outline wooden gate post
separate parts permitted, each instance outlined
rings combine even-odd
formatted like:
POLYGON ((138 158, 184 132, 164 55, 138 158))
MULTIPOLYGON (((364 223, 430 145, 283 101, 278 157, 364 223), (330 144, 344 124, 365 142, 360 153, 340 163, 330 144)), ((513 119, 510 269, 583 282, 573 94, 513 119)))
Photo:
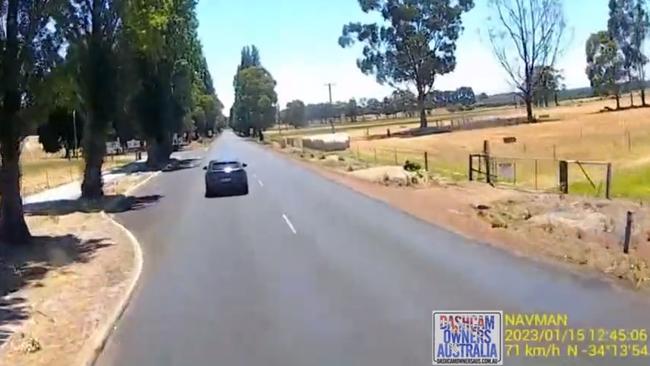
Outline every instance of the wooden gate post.
POLYGON ((428 157, 428 153, 426 150, 424 153, 424 159, 425 171, 428 171, 429 170, 428 157))
POLYGON ((607 164, 606 183, 606 199, 611 199, 611 190, 612 170, 612 164, 610 163, 607 164))
POLYGON ((490 149, 489 142, 488 140, 484 140, 483 145, 483 150, 486 166, 486 181, 488 184, 492 184, 491 169, 490 149))
POLYGON ((486 181, 488 184, 492 185, 491 168, 491 162, 489 154, 485 154, 487 155, 484 155, 486 166, 486 181))
POLYGON ((627 213, 626 219, 626 223, 624 241, 624 246, 623 250, 625 254, 629 254, 629 247, 631 239, 631 233, 633 218, 633 213, 629 211, 627 213))
POLYGON ((562 159, 559 163, 559 181, 560 189, 561 193, 568 194, 568 162, 562 159))
POLYGON ((468 170, 469 181, 473 181, 473 155, 471 154, 469 154, 469 162, 468 160, 469 172, 468 170))

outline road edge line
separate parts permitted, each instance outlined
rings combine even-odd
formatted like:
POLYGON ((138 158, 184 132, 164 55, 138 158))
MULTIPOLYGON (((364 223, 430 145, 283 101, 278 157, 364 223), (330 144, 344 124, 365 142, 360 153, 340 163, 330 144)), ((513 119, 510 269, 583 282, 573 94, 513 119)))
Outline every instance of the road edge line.
POLYGON ((134 294, 138 281, 141 276, 144 262, 140 243, 137 239, 131 232, 109 215, 103 211, 99 213, 121 231, 125 234, 132 246, 134 251, 134 269, 126 289, 113 312, 91 341, 93 343, 90 348, 91 355, 84 357, 88 359, 82 362, 83 365, 88 366, 94 365, 104 349, 110 337, 117 326, 117 324, 123 315, 134 294))
MULTIPOLYGON (((90 350, 91 354, 83 358, 87 358, 81 362, 85 366, 93 366, 101 354, 114 330, 116 329, 118 323, 122 317, 132 298, 142 273, 144 260, 141 245, 133 233, 104 211, 100 211, 101 216, 107 220, 125 234, 132 246, 134 251, 134 269, 127 288, 114 311, 104 324, 91 340, 92 344, 90 350)), ((137 184, 126 191, 124 195, 129 195, 159 175, 162 172, 158 171, 137 184)))

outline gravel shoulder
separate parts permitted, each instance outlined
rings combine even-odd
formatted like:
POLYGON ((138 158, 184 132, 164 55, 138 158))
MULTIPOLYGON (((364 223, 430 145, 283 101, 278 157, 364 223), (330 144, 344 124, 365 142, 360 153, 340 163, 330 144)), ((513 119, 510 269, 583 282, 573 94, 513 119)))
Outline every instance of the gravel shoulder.
POLYGON ((123 305, 139 271, 138 243, 103 211, 131 209, 127 204, 138 204, 124 195, 131 189, 156 173, 141 173, 122 177, 104 188, 108 199, 93 206, 77 200, 62 200, 35 204, 26 206, 28 224, 36 238, 32 243, 19 247, 0 246, 0 342, 0 365, 58 366, 81 365, 92 359, 106 334, 107 326, 116 320, 116 311, 123 305))

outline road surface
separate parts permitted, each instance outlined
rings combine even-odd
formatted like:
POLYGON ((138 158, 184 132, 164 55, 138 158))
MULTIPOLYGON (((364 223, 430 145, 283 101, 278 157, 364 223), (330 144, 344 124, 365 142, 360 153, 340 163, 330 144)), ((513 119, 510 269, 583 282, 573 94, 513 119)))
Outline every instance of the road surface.
MULTIPOLYGON (((203 171, 199 167, 161 174, 136 194, 162 196, 159 202, 147 208, 118 215, 118 220, 129 227, 142 243, 145 261, 143 274, 133 299, 99 359, 97 365, 153 366, 180 365, 270 366, 313 365, 333 366, 354 365, 431 365, 431 311, 438 309, 496 309, 512 312, 567 313, 572 327, 650 327, 650 312, 646 298, 625 290, 618 290, 599 280, 561 271, 465 239, 340 186, 253 143, 247 142, 227 132, 204 154, 208 157, 236 156, 248 164, 250 195, 243 197, 204 199, 203 171)), ((505 365, 612 365, 610 361, 581 359, 577 361, 509 358, 505 365)), ((616 365, 648 365, 648 359, 625 359, 616 365)))

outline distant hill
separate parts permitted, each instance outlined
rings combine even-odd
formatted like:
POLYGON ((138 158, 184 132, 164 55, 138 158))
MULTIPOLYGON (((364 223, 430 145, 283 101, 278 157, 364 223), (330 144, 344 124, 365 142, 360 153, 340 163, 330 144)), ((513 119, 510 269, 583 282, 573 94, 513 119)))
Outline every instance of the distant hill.
MULTIPOLYGON (((487 99, 479 100, 477 101, 477 105, 494 106, 513 105, 518 98, 515 93, 503 93, 499 94, 489 95, 487 99)), ((568 89, 559 91, 558 96, 558 100, 565 100, 585 98, 593 96, 593 91, 591 87, 583 87, 579 88, 568 89)))

